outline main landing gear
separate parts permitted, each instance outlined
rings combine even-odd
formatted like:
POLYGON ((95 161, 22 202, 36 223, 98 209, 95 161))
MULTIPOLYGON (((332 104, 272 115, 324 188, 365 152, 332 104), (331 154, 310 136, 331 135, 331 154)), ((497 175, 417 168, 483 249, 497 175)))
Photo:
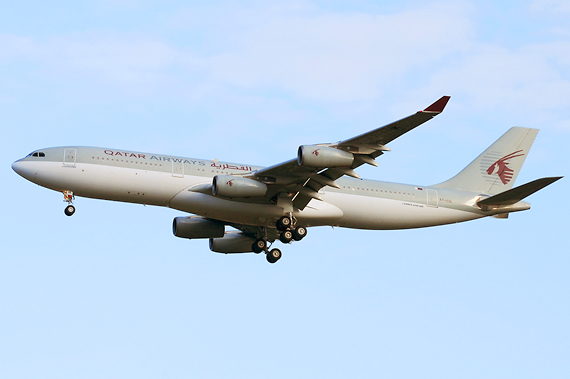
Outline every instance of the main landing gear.
POLYGON ((280 237, 279 238, 281 242, 286 243, 290 243, 292 240, 299 241, 305 237, 307 233, 307 229, 303 226, 295 227, 296 222, 292 217, 288 216, 283 216, 277 221, 276 225, 277 229, 281 231, 280 237))
POLYGON ((260 238, 253 243, 252 248, 254 253, 258 253, 265 252, 267 261, 270 263, 275 263, 281 258, 282 254, 280 250, 276 248, 269 250, 268 244, 266 238, 260 238))
POLYGON ((65 215, 70 216, 72 216, 75 212, 76 211, 75 207, 72 203, 74 196, 72 191, 66 191, 63 191, 64 199, 64 201, 68 203, 64 210, 65 215))
MULTIPOLYGON (((295 227, 295 220, 289 216, 283 216, 276 222, 276 228, 280 231, 279 240, 284 243, 289 243, 293 241, 299 241, 305 237, 307 233, 307 229, 302 226, 295 227)), ((277 248, 269 250, 267 239, 267 230, 264 229, 264 237, 257 239, 252 246, 253 253, 258 253, 265 252, 267 261, 270 263, 276 263, 282 256, 281 251, 277 248)))

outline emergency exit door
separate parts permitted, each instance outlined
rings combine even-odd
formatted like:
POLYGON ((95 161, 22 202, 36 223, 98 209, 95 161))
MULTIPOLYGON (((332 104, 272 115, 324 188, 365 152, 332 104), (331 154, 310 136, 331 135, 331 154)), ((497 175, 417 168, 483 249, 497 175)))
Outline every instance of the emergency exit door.
POLYGON ((64 151, 64 156, 63 165, 66 166, 75 167, 76 163, 76 149, 74 148, 66 148, 64 151))

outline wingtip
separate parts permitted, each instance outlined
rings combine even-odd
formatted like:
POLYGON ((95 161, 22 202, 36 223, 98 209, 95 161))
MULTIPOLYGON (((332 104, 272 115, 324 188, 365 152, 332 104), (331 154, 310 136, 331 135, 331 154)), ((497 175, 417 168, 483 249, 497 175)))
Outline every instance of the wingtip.
POLYGON ((422 111, 425 112, 441 113, 444 109, 448 102, 450 98, 450 96, 443 96, 435 102, 422 111))

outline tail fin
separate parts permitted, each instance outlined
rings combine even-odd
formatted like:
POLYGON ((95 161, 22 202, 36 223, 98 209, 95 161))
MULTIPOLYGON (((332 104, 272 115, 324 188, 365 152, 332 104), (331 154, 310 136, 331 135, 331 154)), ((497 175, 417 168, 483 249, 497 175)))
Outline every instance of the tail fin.
POLYGON ((531 147, 538 132, 538 129, 534 129, 517 127, 512 127, 501 137, 457 175, 445 182, 435 185, 434 187, 458 189, 472 191, 494 195, 505 191, 511 189, 531 147))

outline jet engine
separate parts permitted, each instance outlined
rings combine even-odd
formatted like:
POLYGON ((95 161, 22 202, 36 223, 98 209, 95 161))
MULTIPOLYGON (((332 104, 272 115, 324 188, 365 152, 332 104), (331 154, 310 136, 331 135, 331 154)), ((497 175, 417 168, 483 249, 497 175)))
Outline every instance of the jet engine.
POLYGON ((209 243, 210 250, 214 252, 223 253, 242 253, 253 252, 252 246, 255 241, 255 238, 247 236, 240 232, 228 232, 221 238, 210 238, 209 243))
POLYGON ((191 239, 200 238, 215 238, 224 236, 225 228, 224 224, 213 220, 192 216, 194 217, 176 217, 173 221, 173 234, 178 237, 191 239))
POLYGON ((304 145, 299 147, 297 160, 299 165, 302 166, 320 168, 345 167, 349 167, 353 164, 354 158, 353 154, 345 151, 330 147, 314 145, 304 145))
POLYGON ((258 181, 241 177, 226 175, 218 175, 213 178, 212 189, 213 195, 222 197, 233 198, 260 197, 265 196, 267 189, 267 185, 258 181))

